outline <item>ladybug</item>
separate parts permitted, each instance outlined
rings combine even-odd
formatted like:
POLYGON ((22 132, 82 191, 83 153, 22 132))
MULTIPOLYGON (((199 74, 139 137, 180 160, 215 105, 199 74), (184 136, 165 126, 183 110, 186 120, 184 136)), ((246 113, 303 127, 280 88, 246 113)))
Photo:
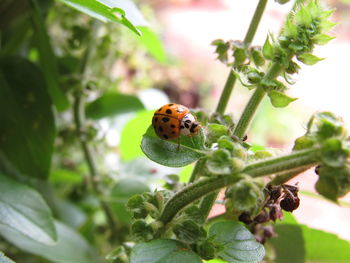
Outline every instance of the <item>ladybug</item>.
POLYGON ((197 134, 200 126, 195 116, 191 114, 188 108, 182 105, 178 104, 167 104, 155 111, 152 121, 152 125, 157 135, 162 139, 168 140, 175 139, 179 139, 181 134, 185 135, 190 137, 197 134))

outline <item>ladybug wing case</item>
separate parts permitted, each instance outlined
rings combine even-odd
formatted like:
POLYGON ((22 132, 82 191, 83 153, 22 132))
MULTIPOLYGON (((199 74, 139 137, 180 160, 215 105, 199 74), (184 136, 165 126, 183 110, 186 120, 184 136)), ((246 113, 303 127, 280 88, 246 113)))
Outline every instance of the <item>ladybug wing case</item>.
POLYGON ((180 133, 180 122, 178 119, 168 116, 160 114, 155 114, 152 120, 152 124, 155 131, 157 135, 161 138, 166 140, 175 139, 179 137, 180 133))

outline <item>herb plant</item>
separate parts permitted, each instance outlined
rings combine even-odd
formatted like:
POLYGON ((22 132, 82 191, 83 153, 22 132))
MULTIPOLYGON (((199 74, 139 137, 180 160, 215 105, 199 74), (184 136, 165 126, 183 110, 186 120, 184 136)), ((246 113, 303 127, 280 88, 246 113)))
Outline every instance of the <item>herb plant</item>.
MULTIPOLYGON (((142 112, 126 125, 118 150, 126 162, 121 164, 117 172, 105 168, 102 161, 111 149, 103 143, 98 125, 103 118, 144 110, 145 106, 137 96, 132 95, 142 85, 155 82, 152 75, 157 63, 166 69, 164 50, 156 35, 146 23, 139 9, 132 1, 86 0, 61 0, 56 2, 35 0, 19 0, 18 3, 5 0, 0 8, 0 114, 0 262, 27 262, 92 263, 97 262, 136 263, 207 262, 349 262, 350 244, 334 235, 299 225, 290 214, 300 203, 298 186, 287 184, 288 180, 312 167, 319 176, 315 188, 320 195, 334 202, 350 191, 350 140, 342 119, 330 112, 318 112, 311 116, 304 135, 294 140, 293 150, 287 154, 279 155, 267 149, 256 149, 245 136, 263 98, 268 96, 272 105, 277 108, 286 107, 296 99, 287 95, 288 86, 293 84, 292 75, 300 72, 300 63, 312 65, 322 60, 312 53, 316 45, 324 45, 334 38, 327 33, 336 25, 328 19, 334 11, 325 9, 318 1, 296 0, 278 35, 269 34, 263 46, 251 46, 268 0, 259 0, 244 41, 215 39, 212 43, 218 59, 229 68, 229 74, 215 110, 191 110, 202 126, 194 137, 181 136, 179 146, 177 140, 163 140, 157 136, 151 124, 151 112, 142 112), (180 182, 178 174, 170 174, 165 179, 166 183, 151 191, 147 179, 139 180, 139 177, 150 177, 158 171, 148 168, 142 160, 134 160, 133 146, 159 165, 170 167, 194 167, 188 182, 180 182), (252 94, 238 121, 225 109, 237 83, 250 89, 252 94), (116 79, 111 72, 115 61, 122 62, 126 73, 123 79, 116 79), (215 202, 224 203, 226 212, 213 218, 208 216, 215 202), (134 131, 143 125, 147 129, 141 140, 135 140, 134 131), (107 88, 123 82, 128 89, 128 93, 107 88), (137 72, 141 70, 148 73, 140 77, 137 72), (224 200, 218 200, 220 189, 224 200), (75 9, 88 15, 78 15, 75 9), (110 23, 102 24, 94 18, 110 23), (327 250, 335 253, 321 254, 327 250), (316 238, 318 249, 314 248, 316 238)), ((279 0, 279 4, 290 2, 279 0)))

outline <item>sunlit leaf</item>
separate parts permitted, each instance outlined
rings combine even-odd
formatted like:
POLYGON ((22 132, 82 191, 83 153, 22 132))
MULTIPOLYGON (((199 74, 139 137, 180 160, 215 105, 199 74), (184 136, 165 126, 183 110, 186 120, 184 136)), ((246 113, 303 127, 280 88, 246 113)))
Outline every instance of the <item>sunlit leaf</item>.
POLYGON ((323 60, 323 58, 319 58, 316 56, 310 53, 305 53, 303 54, 298 56, 297 59, 303 63, 307 65, 313 65, 322 60, 323 60))
POLYGON ((160 62, 164 63, 166 60, 166 55, 164 47, 158 36, 148 27, 142 26, 141 28, 141 26, 137 28, 142 32, 142 36, 140 37, 140 41, 146 48, 150 54, 160 62))
POLYGON ((15 263, 15 262, 7 257, 0 251, 0 263, 15 263))
POLYGON ((204 136, 201 131, 199 134, 193 137, 189 138, 185 136, 181 136, 181 145, 179 146, 176 140, 170 141, 162 140, 156 135, 152 126, 150 126, 147 131, 143 136, 141 147, 146 156, 153 161, 166 166, 175 167, 180 167, 185 166, 197 160, 201 157, 205 155, 203 147, 204 147, 203 136, 204 136))
POLYGON ((268 95, 270 99, 273 106, 279 108, 285 107, 289 105, 292 102, 296 100, 296 98, 292 98, 281 92, 274 90, 272 90, 268 92, 268 95))

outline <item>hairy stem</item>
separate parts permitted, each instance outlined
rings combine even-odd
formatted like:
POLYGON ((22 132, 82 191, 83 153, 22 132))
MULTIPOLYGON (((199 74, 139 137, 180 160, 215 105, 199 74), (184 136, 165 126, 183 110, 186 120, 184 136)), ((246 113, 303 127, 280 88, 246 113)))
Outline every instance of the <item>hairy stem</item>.
MULTIPOLYGON (((266 93, 263 87, 258 86, 249 101, 245 107, 241 116, 234 131, 234 135, 242 139, 243 138, 254 115, 258 107, 266 94, 266 93)), ((281 64, 276 62, 272 64, 269 70, 264 77, 266 81, 275 79, 280 73, 281 72, 283 68, 281 64)))
MULTIPOLYGON (((256 32, 267 3, 267 0, 260 0, 258 4, 254 14, 247 32, 243 42, 245 46, 249 46, 253 39, 256 32)), ((227 79, 222 93, 221 94, 216 110, 216 112, 221 113, 219 114, 224 114, 226 108, 231 94, 233 90, 236 81, 236 77, 231 69, 227 79)))
MULTIPOLYGON (((169 223, 179 211, 189 204, 200 198, 218 190, 233 184, 239 180, 237 174, 232 174, 227 176, 222 176, 201 180, 189 185, 176 194, 167 202, 161 215, 160 219, 165 225, 169 223)), ((292 152, 291 154, 281 156, 267 159, 255 162, 246 166, 242 172, 250 175, 253 177, 258 177, 290 171, 295 171, 301 168, 310 167, 316 164, 319 158, 319 148, 315 147, 310 149, 292 152)))

